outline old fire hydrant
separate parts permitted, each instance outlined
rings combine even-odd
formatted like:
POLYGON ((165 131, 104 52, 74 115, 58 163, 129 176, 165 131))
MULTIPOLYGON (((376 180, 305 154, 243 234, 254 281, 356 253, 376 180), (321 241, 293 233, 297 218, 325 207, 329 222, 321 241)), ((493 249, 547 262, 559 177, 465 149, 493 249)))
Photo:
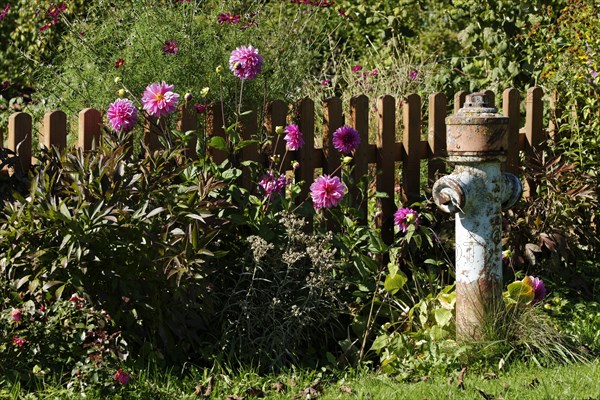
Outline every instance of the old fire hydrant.
POLYGON ((455 259, 456 269, 456 336, 459 341, 482 339, 485 324, 490 322, 502 306, 502 218, 501 209, 511 208, 522 195, 522 184, 516 176, 501 172, 501 162, 506 159, 508 118, 497 114, 497 109, 489 105, 487 97, 484 93, 474 93, 467 96, 464 106, 457 113, 446 118, 448 161, 456 164, 452 173, 437 180, 433 187, 433 199, 439 208, 448 213, 456 213, 455 227, 456 233, 455 259))

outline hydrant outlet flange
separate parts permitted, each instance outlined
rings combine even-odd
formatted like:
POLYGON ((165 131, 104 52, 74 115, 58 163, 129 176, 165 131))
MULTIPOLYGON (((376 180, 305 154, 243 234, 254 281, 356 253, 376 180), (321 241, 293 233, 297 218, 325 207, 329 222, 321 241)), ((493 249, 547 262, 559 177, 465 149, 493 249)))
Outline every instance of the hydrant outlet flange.
POLYGON ((451 176, 445 176, 436 181, 432 189, 432 196, 438 208, 447 213, 453 213, 460 212, 466 203, 465 191, 458 180, 451 176))

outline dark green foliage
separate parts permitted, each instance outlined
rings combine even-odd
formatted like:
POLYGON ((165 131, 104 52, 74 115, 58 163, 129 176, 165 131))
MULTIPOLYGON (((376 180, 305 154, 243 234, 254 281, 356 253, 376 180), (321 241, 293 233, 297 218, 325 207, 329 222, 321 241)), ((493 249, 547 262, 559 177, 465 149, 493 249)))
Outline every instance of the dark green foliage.
POLYGON ((220 202, 207 198, 219 184, 196 168, 180 164, 181 154, 179 150, 167 151, 135 161, 126 158, 126 147, 113 144, 89 153, 70 153, 61 155, 53 152, 41 153, 37 167, 33 172, 30 192, 22 196, 15 193, 15 201, 6 203, 0 215, 1 227, 0 253, 5 265, 1 274, 19 290, 31 296, 41 295, 59 299, 74 292, 80 293, 110 313, 116 325, 138 352, 144 344, 156 346, 156 356, 173 360, 185 358, 201 350, 203 322, 210 307, 205 279, 208 272, 203 266, 205 259, 214 256, 208 249, 221 223, 213 215, 220 202))

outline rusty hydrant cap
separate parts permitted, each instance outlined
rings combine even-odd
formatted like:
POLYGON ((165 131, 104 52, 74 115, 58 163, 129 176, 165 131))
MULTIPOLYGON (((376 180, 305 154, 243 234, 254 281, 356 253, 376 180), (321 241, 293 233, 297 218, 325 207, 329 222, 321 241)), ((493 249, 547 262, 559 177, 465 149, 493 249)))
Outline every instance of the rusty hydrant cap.
POLYGON ((464 105, 457 113, 446 118, 447 132, 447 151, 451 161, 482 161, 486 159, 504 157, 508 146, 508 138, 507 134, 508 118, 497 113, 497 109, 490 104, 486 94, 478 92, 467 95, 464 105))

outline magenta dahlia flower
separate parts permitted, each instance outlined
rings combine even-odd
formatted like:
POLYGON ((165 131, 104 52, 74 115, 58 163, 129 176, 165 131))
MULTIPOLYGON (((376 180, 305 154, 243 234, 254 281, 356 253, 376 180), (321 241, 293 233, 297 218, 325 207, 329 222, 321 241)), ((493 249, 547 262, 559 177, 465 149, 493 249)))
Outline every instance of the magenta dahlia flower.
POLYGON ((256 78, 262 69, 263 58, 259 54, 257 49, 250 45, 249 47, 242 46, 232 51, 229 61, 229 67, 235 76, 242 80, 252 80, 256 78))
POLYGON ((290 124, 284 129, 284 133, 286 133, 284 140, 286 141, 286 145, 287 149, 292 151, 299 150, 305 143, 302 137, 302 133, 300 132, 299 127, 295 124, 290 124))
POLYGON ((531 285, 535 293, 534 298, 532 302, 536 303, 542 300, 545 296, 547 292, 545 286, 540 278, 532 276, 529 276, 529 277, 531 281, 531 285))
POLYGON ((259 185, 265 193, 266 197, 271 200, 278 194, 283 194, 288 181, 285 175, 276 176, 272 170, 269 170, 261 179, 259 182, 259 185))
POLYGON ((345 188, 344 186, 337 176, 322 175, 314 181, 314 182, 310 187, 312 199, 315 209, 335 207, 342 199, 345 194, 345 188))
POLYGON ((162 49, 164 54, 166 54, 177 55, 177 54, 179 50, 179 44, 174 39, 170 39, 165 41, 162 49))
POLYGON ((154 83, 147 86, 142 97, 143 108, 148 112, 148 114, 154 117, 159 117, 166 116, 176 111, 176 106, 179 100, 180 95, 172 91, 175 87, 172 85, 168 85, 164 81, 161 83, 154 83))
POLYGON ((136 123, 137 119, 137 109, 132 101, 126 98, 118 99, 114 102, 110 104, 107 113, 111 127, 116 132, 128 132, 132 130, 136 123))
POLYGON ((399 208, 394 215, 394 222, 399 228, 402 232, 406 232, 410 225, 414 225, 416 229, 419 226, 420 220, 418 213, 410 208, 403 207, 405 208, 399 208))
POLYGON ((218 23, 221 24, 229 23, 230 24, 236 24, 240 22, 241 18, 241 16, 230 13, 222 13, 218 15, 218 23))
POLYGON ((360 143, 360 136, 358 132, 353 128, 349 126, 342 126, 336 130, 333 134, 333 146, 339 151, 344 154, 349 154, 356 150, 360 143))

